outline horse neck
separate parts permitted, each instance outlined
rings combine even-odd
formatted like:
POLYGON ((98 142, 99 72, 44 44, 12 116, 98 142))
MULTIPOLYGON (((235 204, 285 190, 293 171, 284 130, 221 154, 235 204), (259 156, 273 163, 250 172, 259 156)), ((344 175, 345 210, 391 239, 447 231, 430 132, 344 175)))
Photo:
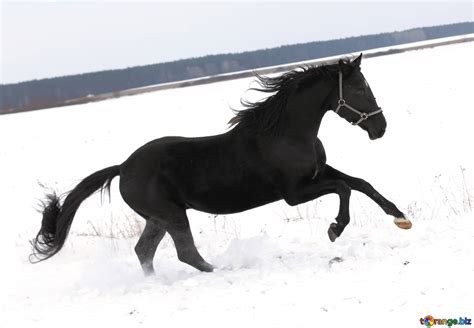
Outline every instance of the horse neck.
POLYGON ((284 117, 285 121, 285 134, 289 136, 300 138, 313 138, 317 135, 322 119, 328 108, 326 101, 335 88, 337 83, 327 78, 322 78, 311 86, 310 86, 298 92, 290 98, 285 109, 284 117))

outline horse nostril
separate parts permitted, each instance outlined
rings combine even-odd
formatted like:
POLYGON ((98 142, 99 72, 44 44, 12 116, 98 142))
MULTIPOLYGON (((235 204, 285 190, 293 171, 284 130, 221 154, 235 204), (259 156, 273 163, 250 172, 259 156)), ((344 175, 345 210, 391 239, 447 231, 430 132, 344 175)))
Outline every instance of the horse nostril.
POLYGON ((383 127, 381 130, 381 135, 385 135, 384 134, 386 130, 386 127, 383 127))

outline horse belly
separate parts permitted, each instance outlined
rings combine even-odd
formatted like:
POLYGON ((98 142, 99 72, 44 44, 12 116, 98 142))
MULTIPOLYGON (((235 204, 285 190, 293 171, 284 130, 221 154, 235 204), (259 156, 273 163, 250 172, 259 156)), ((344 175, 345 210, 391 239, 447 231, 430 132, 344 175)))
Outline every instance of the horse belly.
POLYGON ((224 185, 216 185, 200 188, 186 197, 185 201, 188 207, 201 211, 216 214, 228 214, 240 212, 264 205, 282 199, 271 184, 254 180, 251 184, 246 181, 232 181, 224 185))
POLYGON ((187 207, 201 211, 216 214, 226 214, 239 212, 273 202, 281 198, 275 185, 276 174, 272 168, 267 165, 261 160, 255 147, 240 140, 234 143, 223 136, 205 138, 198 138, 194 140, 184 139, 157 142, 150 153, 152 157, 149 161, 153 166, 153 170, 156 174, 156 188, 161 189, 165 193, 169 193, 168 197, 187 207))

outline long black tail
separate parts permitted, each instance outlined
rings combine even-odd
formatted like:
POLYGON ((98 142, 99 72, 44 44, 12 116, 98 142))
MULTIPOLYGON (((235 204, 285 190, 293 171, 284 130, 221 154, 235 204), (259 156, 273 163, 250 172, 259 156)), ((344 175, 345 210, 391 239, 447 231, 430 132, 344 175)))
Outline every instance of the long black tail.
POLYGON ((55 194, 46 195, 47 199, 43 204, 43 215, 41 228, 36 236, 31 242, 33 248, 33 252, 30 257, 30 262, 35 263, 45 260, 53 256, 60 251, 65 242, 74 217, 77 210, 82 202, 96 191, 110 191, 111 182, 114 177, 120 174, 120 165, 109 167, 94 173, 83 180, 71 191, 67 195, 62 206, 60 203, 60 198, 55 194))

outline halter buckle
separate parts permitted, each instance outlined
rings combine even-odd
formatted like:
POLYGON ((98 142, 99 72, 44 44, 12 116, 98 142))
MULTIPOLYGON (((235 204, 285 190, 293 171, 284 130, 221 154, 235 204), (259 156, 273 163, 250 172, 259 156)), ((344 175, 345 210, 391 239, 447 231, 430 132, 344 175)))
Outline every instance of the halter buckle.
POLYGON ((344 99, 339 99, 338 101, 338 105, 341 106, 345 106, 346 103, 344 99))
POLYGON ((364 120, 368 119, 369 116, 370 115, 364 112, 361 112, 360 115, 361 119, 364 120))

